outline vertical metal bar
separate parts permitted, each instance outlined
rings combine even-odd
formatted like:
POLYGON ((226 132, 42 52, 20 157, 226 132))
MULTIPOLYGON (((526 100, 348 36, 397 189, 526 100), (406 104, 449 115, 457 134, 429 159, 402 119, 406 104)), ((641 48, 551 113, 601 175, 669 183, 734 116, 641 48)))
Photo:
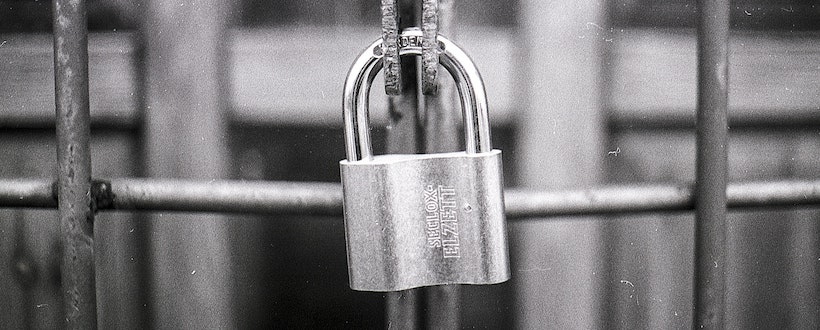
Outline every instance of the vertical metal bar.
POLYGON ((698 89, 697 132, 697 159, 695 201, 696 208, 695 231, 694 314, 693 328, 719 329, 725 327, 724 320, 726 270, 726 214, 727 156, 728 129, 727 125, 729 0, 698 0, 698 89))
POLYGON ((93 244, 93 212, 91 207, 90 114, 89 106, 87 18, 85 0, 55 0, 53 4, 53 24, 55 79, 57 154, 59 166, 58 191, 58 203, 63 252, 61 273, 66 325, 70 329, 96 329, 96 299, 93 244))
MULTIPOLYGON (((22 296, 20 300, 15 301, 22 305, 22 316, 18 315, 22 320, 22 325, 28 328, 32 328, 35 323, 33 310, 27 306, 32 306, 35 295, 32 289, 37 285, 36 266, 32 259, 27 242, 27 227, 26 218, 23 212, 18 210, 14 212, 14 221, 12 229, 13 240, 12 244, 13 248, 10 263, 13 275, 16 282, 22 290, 22 296)), ((5 326, 9 326, 7 322, 5 326)))
MULTIPOLYGON (((151 262, 154 258, 151 253, 151 242, 152 234, 151 217, 148 213, 136 214, 136 218, 131 223, 134 229, 134 249, 141 252, 134 258, 135 268, 133 276, 136 283, 132 282, 138 293, 133 299, 137 305, 137 309, 131 312, 137 315, 135 327, 148 328, 152 325, 154 312, 154 305, 151 300, 153 290, 153 271, 151 262)), ((150 66, 147 60, 146 37, 144 28, 139 28, 135 44, 137 48, 135 65, 134 69, 137 74, 136 79, 137 83, 134 92, 137 96, 137 105, 139 110, 137 114, 140 125, 140 135, 144 134, 145 124, 145 118, 148 111, 148 100, 146 96, 150 86, 150 82, 148 78, 148 70, 150 66)), ((147 151, 145 138, 141 138, 139 144, 139 153, 135 156, 136 169, 134 174, 138 177, 144 177, 148 176, 147 163, 147 151)), ((106 322, 104 313, 100 319, 101 324, 106 322)))
MULTIPOLYGON (((459 150, 462 135, 459 130, 460 120, 459 115, 461 111, 459 102, 456 102, 453 84, 444 82, 452 79, 447 75, 438 75, 434 72, 429 72, 429 68, 425 67, 422 73, 423 88, 429 93, 424 98, 424 149, 426 153, 450 152, 459 150), (428 81, 424 87, 425 74, 428 81)), ((461 312, 460 300, 462 293, 461 285, 444 285, 424 288, 424 298, 425 324, 427 329, 461 329, 461 324, 460 316, 461 312)), ((436 32, 453 39, 454 29, 455 4, 453 0, 424 0, 423 16, 437 16, 437 23, 436 32), (428 11, 437 9, 438 13, 429 13, 428 11)), ((438 66, 438 60, 423 58, 423 61, 433 62, 438 66)))
MULTIPOLYGON (((602 90, 603 49, 606 43, 599 34, 607 30, 600 26, 606 12, 605 2, 594 0, 556 1, 525 0, 519 2, 519 16, 521 28, 521 48, 516 50, 519 71, 515 73, 524 83, 516 88, 522 112, 516 114, 517 129, 516 150, 516 182, 523 187, 545 189, 588 188, 603 181, 605 131, 602 90)), ((514 328, 542 328, 547 323, 552 328, 607 328, 597 324, 603 299, 597 290, 607 274, 599 269, 607 258, 601 242, 601 223, 596 221, 515 221, 509 226, 511 258, 518 264, 512 273, 514 328), (521 271, 525 269, 543 269, 547 271, 521 271)))
MULTIPOLYGON (((229 152, 226 114, 228 95, 229 44, 227 30, 232 10, 238 1, 213 0, 203 1, 179 0, 144 0, 143 28, 146 54, 144 139, 146 175, 153 177, 207 179, 226 177, 229 166, 229 152)), ((182 328, 232 328, 234 321, 231 288, 230 229, 224 217, 219 215, 164 214, 150 219, 150 273, 152 277, 150 286, 151 321, 153 327, 182 328)))
MULTIPOLYGON (((387 132, 387 153, 415 153, 419 151, 418 99, 417 62, 413 60, 400 61, 401 71, 396 78, 403 80, 395 82, 398 89, 399 95, 389 97, 390 126, 387 132)), ((421 289, 416 289, 386 293, 386 321, 388 329, 416 329, 420 327, 420 321, 421 289)), ((399 18, 398 27, 399 31, 404 28, 415 25, 417 16, 417 6, 416 1, 408 0, 396 0, 399 18)), ((388 70, 386 64, 384 70, 388 70)))
POLYGON ((425 329, 461 329, 461 317, 460 319, 461 310, 460 299, 462 291, 462 286, 457 284, 444 285, 428 287, 424 288, 424 293, 425 329))
POLYGON ((416 288, 407 290, 395 292, 387 292, 385 295, 386 329, 419 329, 419 311, 418 313, 421 289, 416 288))

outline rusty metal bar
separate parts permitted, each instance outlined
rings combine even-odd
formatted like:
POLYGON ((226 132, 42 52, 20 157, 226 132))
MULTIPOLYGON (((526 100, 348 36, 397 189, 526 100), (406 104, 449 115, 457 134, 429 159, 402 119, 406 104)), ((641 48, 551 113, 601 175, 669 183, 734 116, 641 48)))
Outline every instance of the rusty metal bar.
POLYGON ((210 181, 150 180, 118 180, 112 182, 112 192, 115 197, 112 207, 118 209, 186 211, 192 212, 205 209, 210 212, 238 212, 292 214, 341 215, 342 195, 340 184, 330 183, 304 183, 282 182, 276 183, 233 181, 210 181))
POLYGON ((385 93, 392 96, 399 95, 401 91, 401 65, 398 46, 398 36, 401 32, 399 28, 399 0, 381 0, 381 18, 384 59, 383 71, 385 87, 385 93))
MULTIPOLYGON (((440 50, 437 40, 438 34, 443 33, 439 27, 440 20, 439 13, 439 0, 422 0, 421 26, 423 37, 422 41, 421 72, 421 88, 424 95, 436 95, 438 87, 437 76, 438 76, 439 58, 438 53, 440 50)), ((447 7, 446 3, 443 9, 448 10, 452 9, 452 6, 447 7)), ((444 18, 452 18, 452 15, 445 15, 444 18)), ((445 25, 450 24, 448 21, 445 25)))
MULTIPOLYGON (((150 179, 129 179, 109 180, 111 201, 94 197, 101 210, 167 211, 261 214, 323 215, 342 216, 342 185, 335 183, 305 182, 278 182, 215 180, 209 181, 150 179)), ((694 189, 687 185, 655 185, 651 186, 615 186, 578 190, 557 190, 553 191, 512 189, 505 191, 506 215, 510 218, 535 218, 572 215, 597 215, 694 210, 694 189)), ((808 181, 782 181, 734 183, 727 186, 727 204, 730 209, 785 207, 820 207, 820 180, 808 181)), ((58 205, 52 181, 40 179, 0 179, 0 207, 24 208, 54 208, 58 205)))
POLYGON ((729 0, 698 0, 698 107, 696 117, 697 160, 696 173, 695 195, 694 276, 694 297, 693 328, 702 329, 724 329, 726 271, 726 233, 728 157, 727 149, 728 137, 727 115, 728 93, 728 65, 729 0))
POLYGON ((53 24, 57 146, 58 170, 58 204, 63 251, 61 273, 66 329, 95 329, 97 324, 93 239, 93 217, 91 190, 89 81, 88 74, 88 35, 85 0, 54 0, 53 5, 53 24))

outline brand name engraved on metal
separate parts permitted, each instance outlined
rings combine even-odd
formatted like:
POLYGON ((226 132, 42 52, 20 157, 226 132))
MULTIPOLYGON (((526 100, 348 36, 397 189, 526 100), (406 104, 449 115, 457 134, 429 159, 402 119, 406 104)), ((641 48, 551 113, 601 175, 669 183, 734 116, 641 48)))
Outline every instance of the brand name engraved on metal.
POLYGON ((409 35, 401 35, 398 41, 398 43, 401 48, 416 47, 422 47, 422 43, 423 39, 421 36, 409 35))
POLYGON ((450 186, 436 185, 429 185, 425 188, 424 195, 424 206, 426 214, 425 218, 426 222, 427 245, 431 248, 441 248, 443 258, 460 258, 460 247, 458 221, 456 202, 456 193, 454 187, 450 186))

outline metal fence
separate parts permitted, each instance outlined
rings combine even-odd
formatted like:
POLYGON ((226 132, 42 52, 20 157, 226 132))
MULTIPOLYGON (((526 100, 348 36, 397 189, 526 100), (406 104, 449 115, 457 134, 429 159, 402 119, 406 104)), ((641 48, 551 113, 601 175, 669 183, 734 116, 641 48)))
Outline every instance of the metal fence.
MULTIPOLYGON (((88 36, 85 1, 56 0, 54 4, 54 63, 57 124, 59 176, 56 181, 45 179, 0 179, 0 207, 55 208, 59 209, 63 248, 62 265, 62 281, 67 327, 72 328, 92 328, 96 326, 96 313, 93 238, 93 220, 96 212, 115 210, 257 213, 266 214, 342 215, 342 193, 339 184, 315 183, 140 179, 92 180, 89 140, 90 126, 88 80, 88 36)), ((506 213, 511 220, 557 216, 694 210, 696 217, 695 246, 694 327, 722 328, 725 302, 726 264, 726 209, 757 207, 786 207, 804 205, 820 205, 820 180, 743 183, 727 183, 727 125, 729 1, 702 1, 698 2, 698 93, 697 126, 697 177, 695 186, 661 185, 646 187, 604 187, 589 189, 554 191, 510 190, 506 191, 506 213)))

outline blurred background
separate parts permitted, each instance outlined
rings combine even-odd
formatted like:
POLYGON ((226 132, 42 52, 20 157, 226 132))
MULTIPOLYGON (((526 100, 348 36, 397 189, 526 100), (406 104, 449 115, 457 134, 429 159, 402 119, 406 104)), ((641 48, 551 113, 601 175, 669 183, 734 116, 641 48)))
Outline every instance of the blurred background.
MULTIPOLYGON (((338 161, 344 158, 340 94, 348 68, 361 50, 380 35, 379 0, 89 1, 89 48, 94 178, 143 177, 339 182, 338 161)), ((489 99, 494 147, 502 149, 508 188, 565 189, 615 184, 692 183, 695 170, 696 41, 694 0, 516 1, 464 0, 455 2, 452 38, 472 56, 484 78, 489 99)), ((101 328, 224 328, 228 327, 377 328, 385 326, 383 294, 351 291, 348 286, 342 218, 101 212, 95 224, 99 318, 101 328)), ((467 286, 462 294, 462 320, 464 328, 691 328, 693 214, 681 213, 514 220, 509 224, 513 279, 495 286, 467 286)), ((819 178, 820 169, 820 3, 795 0, 737 0, 731 5, 729 166, 731 181, 819 178)), ((731 329, 768 328, 817 329, 820 325, 820 213, 815 209, 755 209, 729 213, 726 324, 731 329)), ((51 1, 0 0, 0 177, 56 178, 51 1)), ((60 329, 63 320, 59 278, 59 230, 56 210, 0 209, 0 324, 9 329, 60 329)), ((388 118, 380 78, 371 94, 376 150, 383 150, 388 118)))

